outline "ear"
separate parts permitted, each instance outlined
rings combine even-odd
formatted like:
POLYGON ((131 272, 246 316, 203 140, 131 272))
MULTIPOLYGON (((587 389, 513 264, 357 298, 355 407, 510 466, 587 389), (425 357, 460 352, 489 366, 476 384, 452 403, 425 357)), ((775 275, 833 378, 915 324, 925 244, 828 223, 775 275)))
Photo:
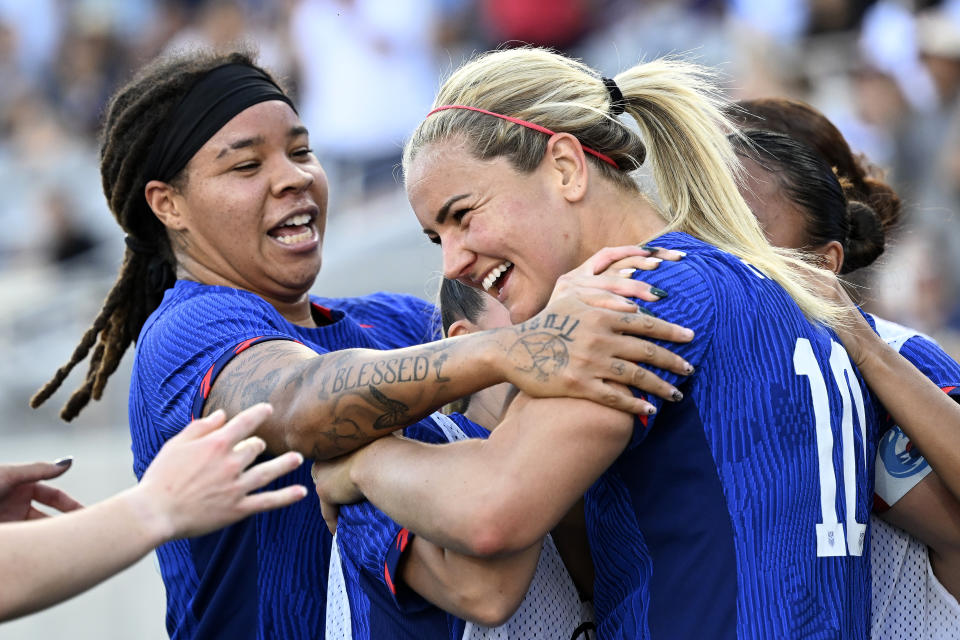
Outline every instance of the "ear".
POLYGON ((451 324, 447 331, 447 337, 453 337, 470 334, 478 331, 479 327, 473 323, 466 319, 460 319, 451 324))
POLYGON ((589 179, 588 164, 581 143, 576 137, 568 133, 557 133, 550 137, 541 167, 550 172, 555 179, 562 195, 569 203, 578 202, 585 197, 589 179))
POLYGON ((144 194, 148 204, 156 216, 164 226, 171 230, 177 231, 185 229, 186 225, 177 203, 177 190, 170 184, 157 180, 150 180, 145 187, 144 194))
POLYGON ((817 253, 822 257, 824 267, 830 270, 835 274, 839 274, 844 261, 844 251, 840 242, 836 241, 830 241, 817 249, 817 253))

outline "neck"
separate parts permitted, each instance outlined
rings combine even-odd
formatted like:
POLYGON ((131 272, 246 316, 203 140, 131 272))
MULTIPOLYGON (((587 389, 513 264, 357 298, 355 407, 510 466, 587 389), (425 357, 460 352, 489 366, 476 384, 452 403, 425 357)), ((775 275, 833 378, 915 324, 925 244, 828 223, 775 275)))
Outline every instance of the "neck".
POLYGON ((505 402, 512 387, 509 383, 502 383, 482 390, 471 395, 468 409, 463 414, 473 422, 491 431, 495 429, 502 417, 505 407, 505 402))
POLYGON ((292 324, 309 328, 314 328, 319 325, 313 316, 309 295, 306 291, 290 297, 279 297, 266 294, 241 285, 226 278, 209 268, 189 258, 183 259, 177 255, 177 267, 176 271, 178 279, 189 280, 212 286, 220 286, 248 291, 257 295, 264 299, 280 313, 283 318, 292 324))
POLYGON ((650 200, 640 192, 627 190, 607 181, 595 179, 587 199, 583 200, 583 241, 581 251, 581 263, 602 248, 632 244, 642 244, 662 234, 666 227, 666 221, 650 200))

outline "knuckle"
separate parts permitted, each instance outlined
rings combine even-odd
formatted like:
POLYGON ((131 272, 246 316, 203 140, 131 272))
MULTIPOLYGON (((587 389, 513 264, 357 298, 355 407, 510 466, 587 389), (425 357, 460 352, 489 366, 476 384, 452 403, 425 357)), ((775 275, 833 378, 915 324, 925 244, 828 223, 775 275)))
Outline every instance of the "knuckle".
POLYGON ((637 367, 633 372, 631 378, 635 386, 643 381, 648 375, 648 371, 641 367, 637 367))

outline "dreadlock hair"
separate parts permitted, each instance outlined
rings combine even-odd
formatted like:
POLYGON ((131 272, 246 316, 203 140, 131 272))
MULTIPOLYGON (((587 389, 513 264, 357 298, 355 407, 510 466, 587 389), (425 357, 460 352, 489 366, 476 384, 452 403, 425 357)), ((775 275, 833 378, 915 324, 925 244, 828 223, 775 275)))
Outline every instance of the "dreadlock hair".
MULTIPOLYGON (((175 283, 175 259, 166 230, 149 207, 144 195, 146 159, 164 121, 198 80, 208 72, 225 64, 238 63, 261 69, 255 63, 256 54, 249 48, 225 53, 208 50, 192 50, 158 58, 141 69, 133 79, 115 93, 107 107, 101 142, 100 165, 103 190, 110 210, 127 237, 127 248, 116 280, 93 323, 83 336, 70 358, 30 400, 31 408, 39 407, 60 387, 69 373, 93 351, 84 383, 75 390, 61 411, 61 418, 68 421, 76 417, 91 399, 99 400, 109 376, 114 372, 130 344, 135 342, 146 319, 159 306, 165 291, 175 283)), ((182 169, 169 183, 180 190, 186 186, 186 172, 182 169)))

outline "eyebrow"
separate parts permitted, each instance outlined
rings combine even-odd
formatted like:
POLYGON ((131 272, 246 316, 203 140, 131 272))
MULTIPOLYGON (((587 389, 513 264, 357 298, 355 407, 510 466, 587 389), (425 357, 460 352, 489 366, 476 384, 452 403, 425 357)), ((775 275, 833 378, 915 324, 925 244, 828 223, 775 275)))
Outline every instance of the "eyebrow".
MULTIPOLYGON (((265 138, 262 136, 256 136, 256 137, 241 139, 230 144, 219 152, 217 159, 221 158, 229 152, 265 143, 265 138)), ((303 135, 308 135, 308 129, 304 126, 293 126, 287 133, 288 138, 294 138, 303 135)))
POLYGON ((435 219, 436 224, 442 224, 449 212, 451 206, 458 201, 469 196, 469 193, 452 196, 441 206, 435 219))

